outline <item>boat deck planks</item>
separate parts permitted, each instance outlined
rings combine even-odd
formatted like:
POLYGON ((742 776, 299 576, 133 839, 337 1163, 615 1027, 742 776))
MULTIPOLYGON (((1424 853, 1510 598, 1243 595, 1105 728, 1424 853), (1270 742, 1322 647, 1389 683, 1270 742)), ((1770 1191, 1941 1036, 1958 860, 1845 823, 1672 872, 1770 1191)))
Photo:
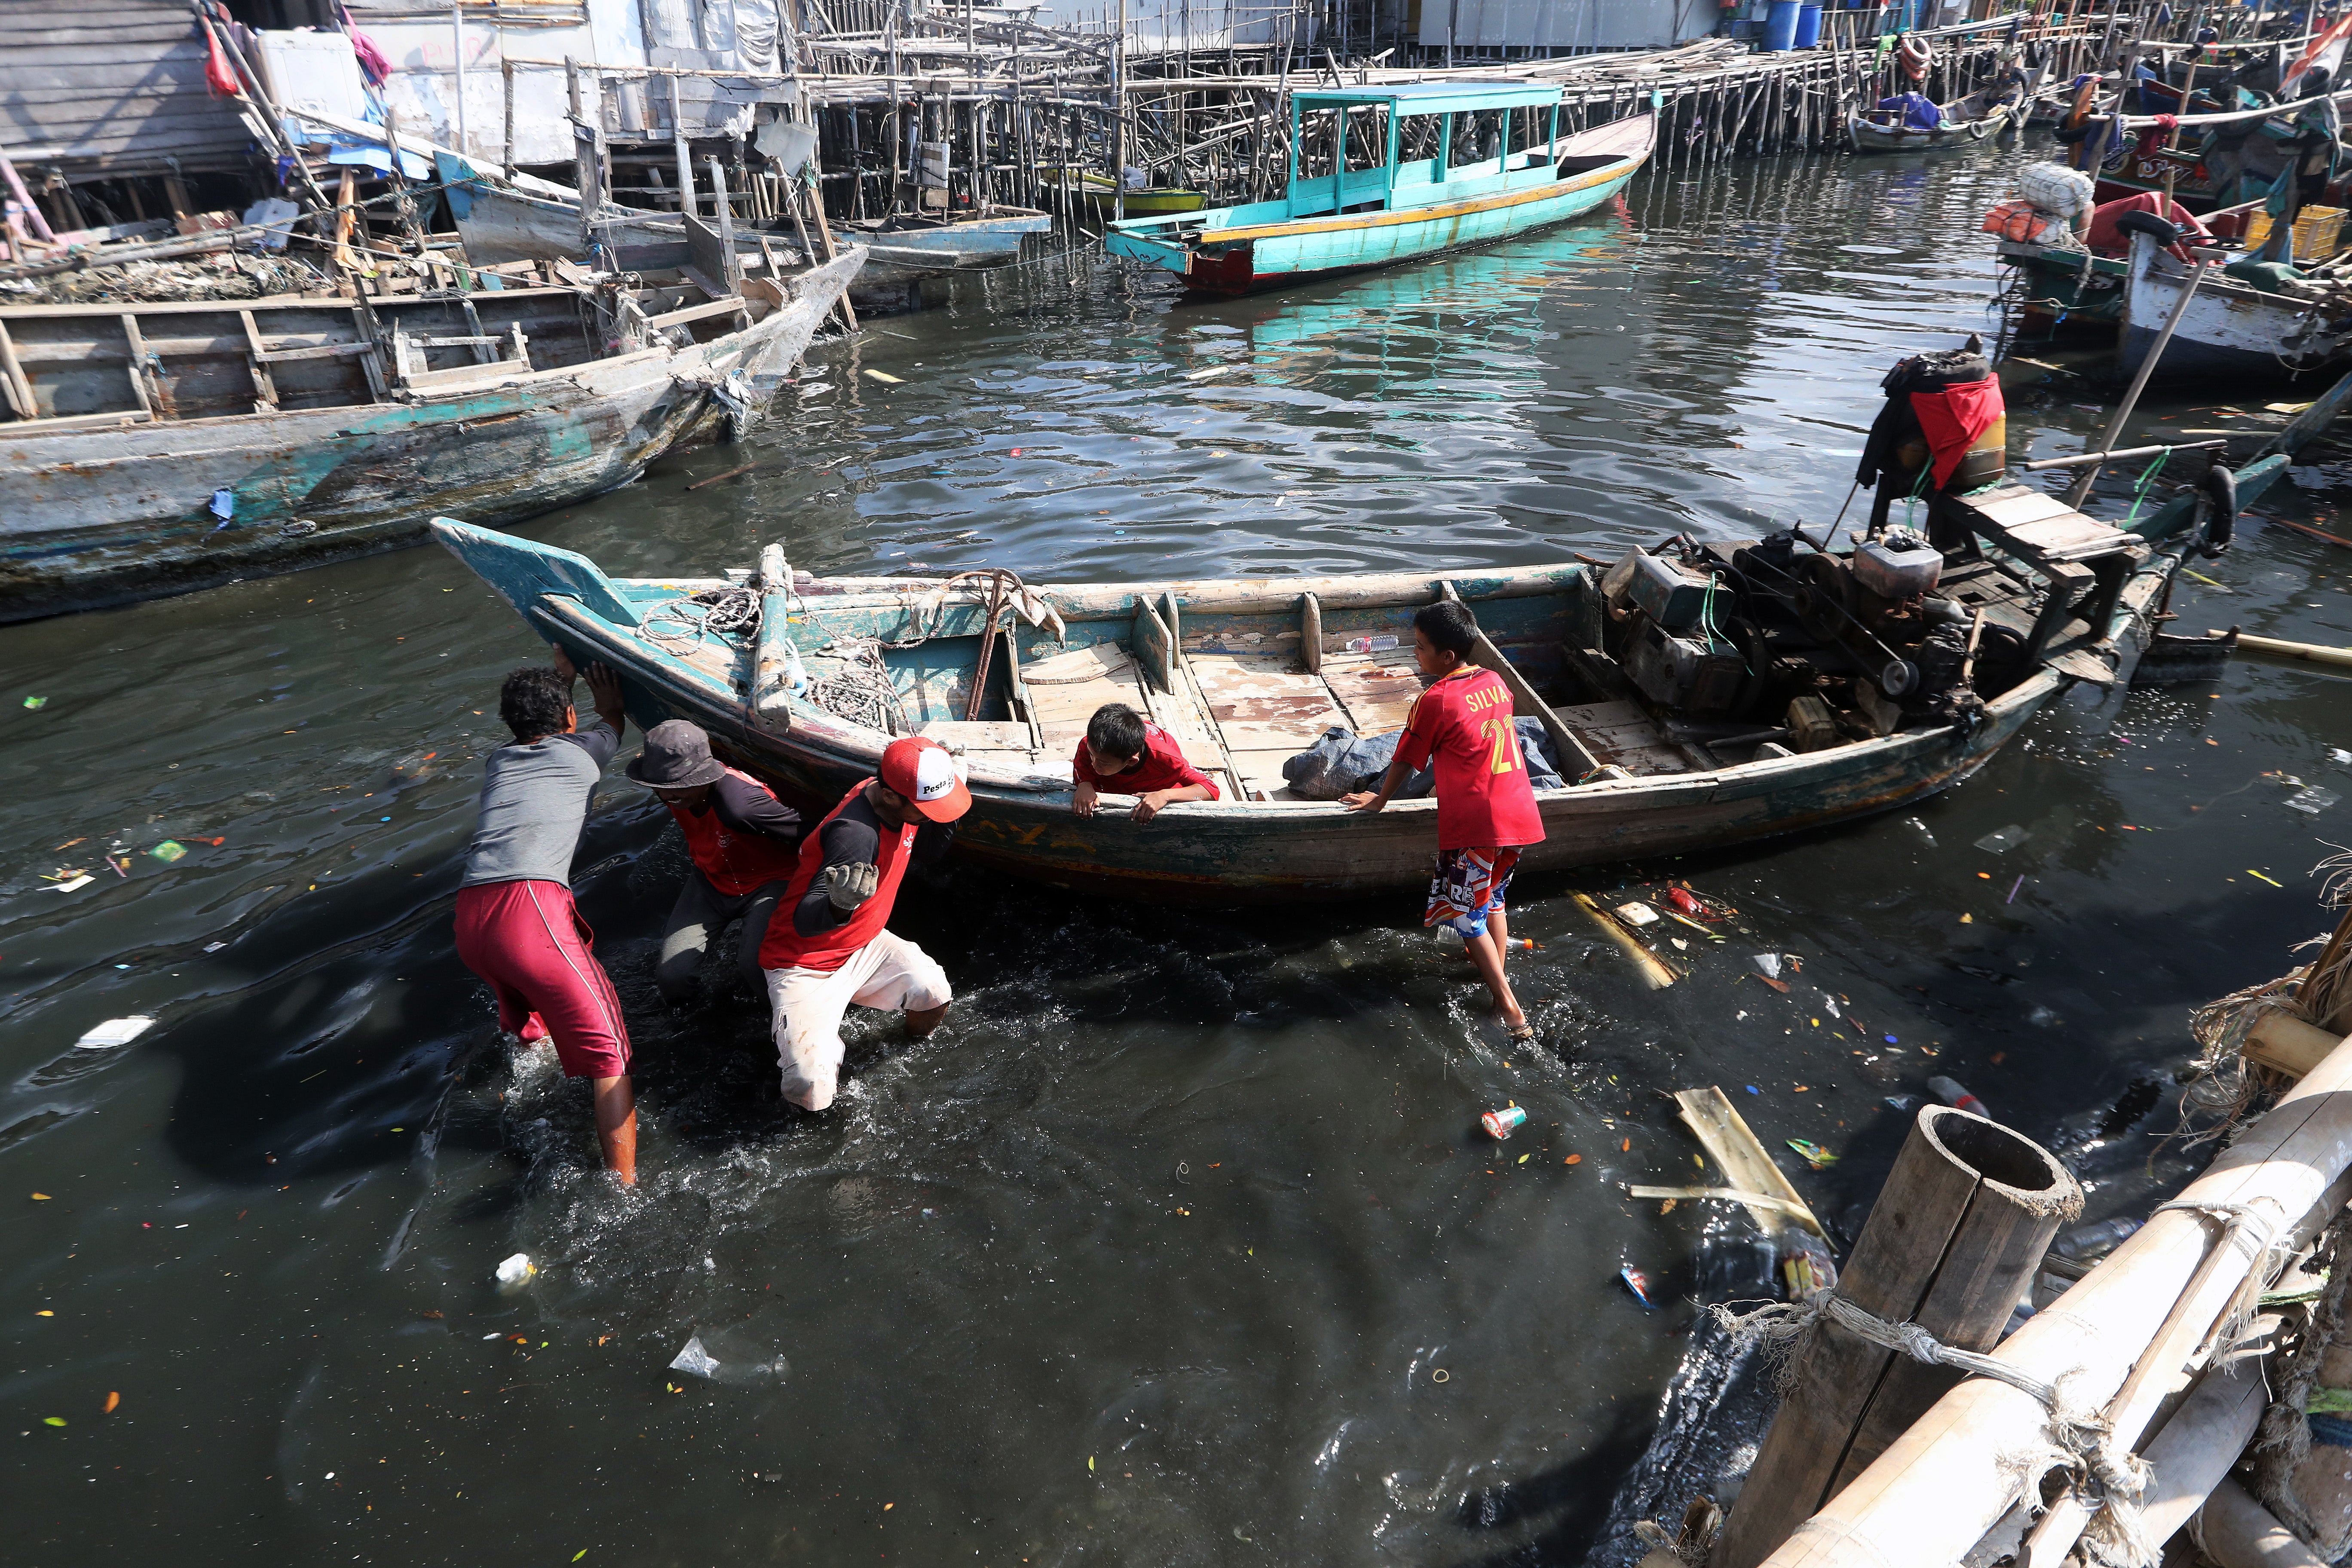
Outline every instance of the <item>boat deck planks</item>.
POLYGON ((1556 707, 1555 710, 1604 764, 1613 763, 1640 777, 1689 772, 1689 765, 1651 718, 1631 700, 1614 700, 1591 704, 1556 707))

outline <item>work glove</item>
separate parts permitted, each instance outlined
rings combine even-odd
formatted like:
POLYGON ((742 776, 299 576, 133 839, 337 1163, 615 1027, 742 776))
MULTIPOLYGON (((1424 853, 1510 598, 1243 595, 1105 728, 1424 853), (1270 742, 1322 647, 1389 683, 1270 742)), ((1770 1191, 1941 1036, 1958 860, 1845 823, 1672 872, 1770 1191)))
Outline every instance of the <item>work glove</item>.
POLYGON ((876 893, 879 879, 879 868, 870 862, 831 866, 826 872, 826 894, 831 906, 845 917, 853 913, 876 893))

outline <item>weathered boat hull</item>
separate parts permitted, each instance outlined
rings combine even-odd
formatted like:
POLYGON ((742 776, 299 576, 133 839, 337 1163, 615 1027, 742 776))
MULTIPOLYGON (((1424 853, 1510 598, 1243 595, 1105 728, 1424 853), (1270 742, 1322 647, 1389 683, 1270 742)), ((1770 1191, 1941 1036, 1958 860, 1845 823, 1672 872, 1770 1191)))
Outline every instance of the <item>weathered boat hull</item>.
POLYGON ((419 542, 435 514, 457 513, 486 522, 520 520, 624 484, 694 428, 712 407, 711 385, 732 371, 755 379, 779 374, 798 358, 862 258, 855 255, 803 276, 793 297, 749 329, 685 349, 659 348, 561 369, 520 373, 496 384, 415 400, 17 435, 0 423, 0 621, 12 621, 194 591, 238 578, 291 571, 419 542), (234 495, 234 515, 223 521, 208 509, 215 491, 234 495))
POLYGON ((2019 123, 2013 106, 2001 105, 1979 119, 1948 123, 1929 132, 1879 124, 1859 110, 1850 114, 1848 123, 1850 140, 1858 152, 1894 153, 1970 148, 1985 144, 2019 123))
MULTIPOLYGON (((2336 372, 2352 363, 2352 317, 2332 318, 2312 302, 2265 293, 2220 276, 2210 269, 2192 296, 2150 379, 2161 383, 2211 379, 2263 382, 2307 374, 2336 372)), ((2187 279, 2146 236, 2135 237, 2119 345, 2117 373, 2127 377, 2137 374, 2185 289, 2187 279)))
MULTIPOLYGON (((1397 801, 1375 816, 1311 801, 1228 801, 1169 806, 1149 826, 1108 811, 1083 819, 1070 813, 1069 782, 972 773, 973 809, 958 829, 961 854, 1005 872, 1071 889, 1208 903, 1327 900, 1423 881, 1435 841, 1435 801, 1397 801)), ((1973 734, 1923 729, 1820 752, 1686 773, 1608 780, 1538 795, 1548 837, 1522 858, 1528 870, 1557 870, 1737 845, 1903 806, 1971 774, 2073 678, 2045 668, 1994 700, 1973 734)), ((734 762, 802 799, 826 805, 877 767, 882 738, 795 702, 786 730, 757 719, 736 681, 720 679, 636 636, 621 592, 584 559, 457 524, 436 523, 439 538, 512 603, 533 628, 580 659, 604 660, 621 672, 640 723, 683 717, 701 725, 734 762)), ((1391 607, 1435 599, 1439 586, 1428 577, 1366 577, 1150 584, 1041 591, 1071 623, 1132 617, 1135 606, 1172 594, 1192 616, 1270 613, 1313 591, 1329 616, 1353 605, 1391 607)), ((1501 642, 1542 637, 1542 626, 1513 626, 1514 605, 1595 591, 1587 567, 1523 568, 1452 581, 1501 642)), ((800 581, 810 625, 868 611, 874 636, 903 624, 929 584, 800 581)), ((961 625, 950 608, 940 636, 961 625)))
POLYGON ((2126 265, 2123 260, 2023 243, 2002 241, 1996 247, 2004 264, 2015 267, 2031 281, 2021 308, 2024 322, 2034 331, 2053 334, 2063 330, 2113 331, 2123 317, 2126 265))
POLYGON ((1300 216, 1277 216, 1284 204, 1265 203, 1171 219, 1140 217, 1109 226, 1106 248, 1175 272, 1194 290, 1237 295, 1352 273, 1522 236, 1581 216, 1619 195, 1651 156, 1655 117, 1643 114, 1557 140, 1538 172, 1515 170, 1493 194, 1359 212, 1318 211, 1300 216), (1596 165, 1555 175, 1556 161, 1589 162, 1596 165))

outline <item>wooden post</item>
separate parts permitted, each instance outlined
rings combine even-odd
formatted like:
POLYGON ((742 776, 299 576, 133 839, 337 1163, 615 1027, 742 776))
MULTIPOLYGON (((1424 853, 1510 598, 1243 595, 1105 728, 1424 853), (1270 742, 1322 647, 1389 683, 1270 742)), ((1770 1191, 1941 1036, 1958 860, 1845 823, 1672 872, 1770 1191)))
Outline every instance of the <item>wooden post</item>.
MULTIPOLYGON (((2237 1297, 2253 1262, 2231 1232, 2196 1205, 2225 1205, 2255 1215, 2257 1230, 2282 1256, 2301 1248, 2340 1212, 2352 1187, 2352 1041, 2347 1041, 2255 1121, 2173 1203, 2159 1211, 2052 1308, 2035 1316, 1992 1353, 1996 1360, 2044 1382, 2064 1375, 2077 1408, 2101 1409, 2177 1315, 2183 1293, 2194 1295, 2192 1320, 2215 1325, 2237 1297)), ((1968 1378, 1768 1559, 1777 1568, 1858 1568, 1864 1563, 1956 1562, 2019 1498, 2019 1476, 2002 1458, 2046 1439, 2047 1412, 2033 1397, 1991 1379, 1968 1378)))
POLYGON ((501 58, 501 67, 503 95, 502 162, 509 176, 512 177, 518 167, 515 153, 516 96, 515 84, 515 65, 512 60, 501 58))
MULTIPOLYGON (((1888 1322, 1916 1322, 1946 1343, 1981 1352, 1993 1349, 2023 1288, 2063 1223, 2080 1214, 2081 1186, 2047 1152, 2005 1127, 1950 1108, 1935 1105, 1921 1110, 1835 1288, 1838 1295, 1888 1322)), ((1775 1417, 1712 1560, 1713 1568, 1754 1568, 1960 1380, 1958 1371, 1916 1363, 1825 1321, 1815 1327, 1795 1353, 1796 1379, 1775 1417)))

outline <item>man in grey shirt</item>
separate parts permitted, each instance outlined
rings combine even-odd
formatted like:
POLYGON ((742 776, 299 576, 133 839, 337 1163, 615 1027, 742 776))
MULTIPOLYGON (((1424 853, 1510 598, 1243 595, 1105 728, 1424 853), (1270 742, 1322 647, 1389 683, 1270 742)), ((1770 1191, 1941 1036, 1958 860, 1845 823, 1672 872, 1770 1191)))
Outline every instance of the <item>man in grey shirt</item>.
POLYGON ((625 720, 619 683, 608 668, 594 664, 586 673, 599 721, 582 731, 571 697, 577 672, 559 647, 553 668, 526 667, 505 679, 499 713, 516 739, 489 755, 478 816, 455 912, 460 959, 489 984, 497 999, 501 1027, 530 1042, 551 1037, 567 1077, 591 1079, 604 1164, 625 1184, 635 1183, 635 1124, 627 1036, 614 989, 592 951, 593 933, 573 905, 568 876, 594 788, 619 745, 625 720))

